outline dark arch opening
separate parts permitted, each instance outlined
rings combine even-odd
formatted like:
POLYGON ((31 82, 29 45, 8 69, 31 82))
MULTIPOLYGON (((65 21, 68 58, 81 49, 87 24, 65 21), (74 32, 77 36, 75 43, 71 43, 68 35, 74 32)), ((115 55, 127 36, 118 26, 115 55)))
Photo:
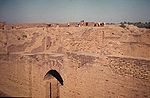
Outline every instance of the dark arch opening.
POLYGON ((52 76, 58 80, 61 85, 63 85, 63 80, 61 76, 57 71, 52 69, 53 70, 48 71, 44 77, 44 81, 46 79, 50 79, 52 76))

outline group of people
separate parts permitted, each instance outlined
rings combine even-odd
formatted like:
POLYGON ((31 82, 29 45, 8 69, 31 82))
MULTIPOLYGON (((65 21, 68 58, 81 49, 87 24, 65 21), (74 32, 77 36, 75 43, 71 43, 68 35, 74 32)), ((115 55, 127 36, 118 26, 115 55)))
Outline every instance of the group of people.
POLYGON ((69 27, 73 26, 77 27, 90 26, 97 27, 104 26, 106 24, 103 22, 87 22, 81 21, 78 23, 74 23, 60 24, 49 24, 46 26, 51 27, 69 27))
MULTIPOLYGON (((95 27, 104 26, 106 24, 104 22, 100 23, 100 22, 96 23, 93 23, 94 28, 95 27)), ((79 24, 78 22, 78 27, 85 26, 89 26, 89 22, 80 22, 79 24), (84 24, 85 24, 85 25, 84 26, 84 24)), ((70 23, 68 23, 67 26, 70 27, 70 23)))

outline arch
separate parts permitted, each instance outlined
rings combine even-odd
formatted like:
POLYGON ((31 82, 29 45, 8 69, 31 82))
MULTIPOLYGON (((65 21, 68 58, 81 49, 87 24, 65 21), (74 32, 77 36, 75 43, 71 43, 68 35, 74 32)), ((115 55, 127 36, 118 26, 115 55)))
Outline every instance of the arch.
POLYGON ((52 77, 56 78, 62 86, 63 84, 63 80, 61 76, 57 71, 52 69, 53 70, 49 70, 44 77, 44 80, 49 79, 52 77))

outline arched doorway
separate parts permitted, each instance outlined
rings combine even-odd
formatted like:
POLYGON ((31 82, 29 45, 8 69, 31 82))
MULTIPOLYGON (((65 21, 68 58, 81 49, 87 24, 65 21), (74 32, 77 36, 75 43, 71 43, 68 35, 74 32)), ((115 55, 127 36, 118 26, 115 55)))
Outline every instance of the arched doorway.
POLYGON ((63 85, 63 80, 61 76, 57 71, 52 69, 53 70, 50 70, 45 74, 44 79, 46 82, 46 98, 60 98, 59 89, 60 86, 63 85))

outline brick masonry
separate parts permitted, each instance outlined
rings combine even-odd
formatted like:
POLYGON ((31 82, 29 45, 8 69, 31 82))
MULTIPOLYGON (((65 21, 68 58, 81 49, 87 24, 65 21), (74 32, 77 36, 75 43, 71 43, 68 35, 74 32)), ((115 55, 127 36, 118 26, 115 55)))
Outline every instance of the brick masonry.
POLYGON ((53 97, 68 98, 150 98, 150 52, 150 41, 149 37, 150 31, 147 29, 142 29, 134 28, 129 26, 128 29, 124 29, 116 25, 107 25, 103 27, 80 27, 82 28, 74 27, 53 27, 49 28, 45 27, 39 27, 18 29, 8 30, 0 30, 0 91, 2 92, 0 95, 6 96, 25 97, 34 97, 49 98, 50 94, 49 83, 52 83, 51 88, 52 92, 51 93, 53 97), (43 80, 46 73, 53 68, 58 71, 62 77, 64 81, 64 85, 62 86, 58 83, 56 79, 52 79, 48 81, 43 80))

